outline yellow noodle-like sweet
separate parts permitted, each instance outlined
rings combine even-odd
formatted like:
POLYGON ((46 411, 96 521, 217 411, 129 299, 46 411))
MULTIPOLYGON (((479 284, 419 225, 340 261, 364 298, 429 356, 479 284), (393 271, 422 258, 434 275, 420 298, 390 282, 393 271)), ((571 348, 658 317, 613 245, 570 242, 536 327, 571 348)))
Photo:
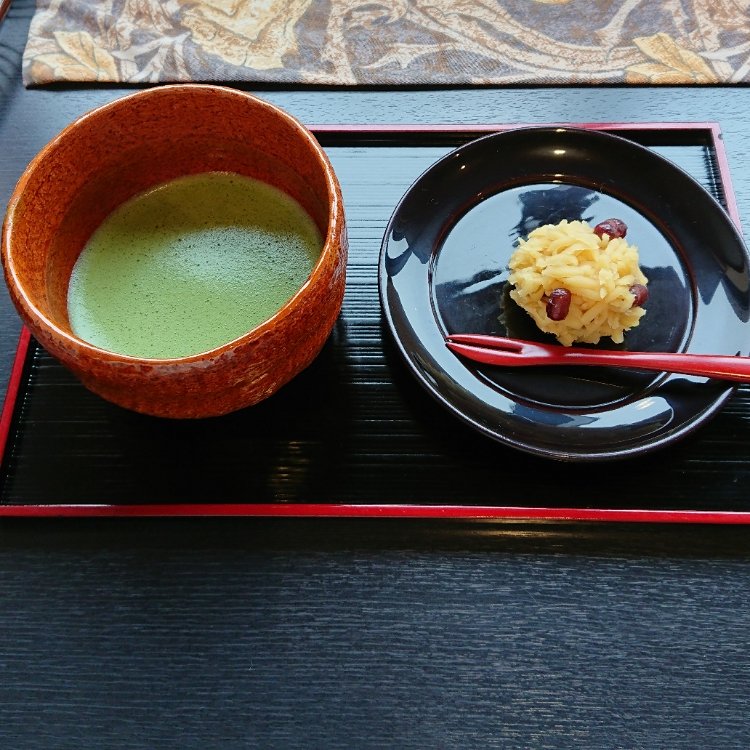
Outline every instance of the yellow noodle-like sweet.
POLYGON ((648 281, 639 267, 638 249, 623 238, 611 238, 605 233, 600 238, 586 222, 564 220, 555 225, 547 224, 533 230, 525 240, 521 239, 509 262, 511 291, 510 297, 529 314, 542 331, 555 335, 561 344, 569 346, 575 342, 597 344, 602 337, 610 337, 615 344, 623 342, 624 332, 638 325, 646 310, 634 305, 635 295, 629 290, 634 284, 647 285, 648 281), (551 320, 547 314, 547 299, 554 289, 566 288, 572 295, 568 315, 562 320, 551 320))

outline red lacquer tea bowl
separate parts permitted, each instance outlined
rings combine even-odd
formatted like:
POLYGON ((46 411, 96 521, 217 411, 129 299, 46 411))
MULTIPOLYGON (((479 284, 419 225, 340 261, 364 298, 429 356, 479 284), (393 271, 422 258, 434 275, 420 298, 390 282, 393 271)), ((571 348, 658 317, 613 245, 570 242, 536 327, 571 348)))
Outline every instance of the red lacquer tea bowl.
POLYGON ((329 160, 312 134, 294 118, 277 107, 246 93, 216 86, 187 84, 154 88, 124 97, 88 113, 71 124, 39 153, 24 172, 9 202, 2 235, 2 260, 9 293, 24 323, 43 346, 96 394, 123 407, 147 414, 177 418, 217 416, 251 405, 273 394, 312 362, 328 337, 340 311, 344 290, 347 253, 345 218, 340 186, 329 160), (156 185, 181 176, 212 171, 229 171, 262 180, 293 196, 313 218, 324 239, 321 255, 305 283, 273 316, 235 340, 200 354, 171 359, 143 359, 102 350, 73 334, 67 315, 67 291, 72 268, 91 234, 114 209, 132 197, 156 185))

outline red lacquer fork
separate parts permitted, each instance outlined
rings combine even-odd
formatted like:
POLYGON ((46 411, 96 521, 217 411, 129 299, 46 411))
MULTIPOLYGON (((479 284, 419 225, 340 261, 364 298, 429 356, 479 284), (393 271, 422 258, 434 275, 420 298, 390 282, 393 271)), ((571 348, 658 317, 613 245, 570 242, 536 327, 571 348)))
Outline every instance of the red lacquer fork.
POLYGON ((472 334, 455 334, 446 337, 446 345, 455 353, 477 362, 493 365, 508 366, 557 365, 597 365, 652 370, 702 376, 742 382, 750 382, 750 357, 679 353, 663 353, 597 350, 543 344, 509 338, 472 334))

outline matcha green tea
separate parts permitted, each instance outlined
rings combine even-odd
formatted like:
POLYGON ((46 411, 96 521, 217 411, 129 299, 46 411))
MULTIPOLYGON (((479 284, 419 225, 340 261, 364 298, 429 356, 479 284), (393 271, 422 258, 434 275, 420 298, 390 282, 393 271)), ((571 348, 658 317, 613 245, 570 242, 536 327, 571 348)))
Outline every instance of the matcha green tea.
POLYGON ((68 312, 72 330, 83 339, 106 350, 144 358, 174 358, 200 353, 235 339, 273 315, 304 284, 320 254, 324 242, 313 220, 293 198, 268 184, 235 174, 217 172, 181 177, 134 197, 109 215, 92 236, 73 268, 68 294, 68 312))

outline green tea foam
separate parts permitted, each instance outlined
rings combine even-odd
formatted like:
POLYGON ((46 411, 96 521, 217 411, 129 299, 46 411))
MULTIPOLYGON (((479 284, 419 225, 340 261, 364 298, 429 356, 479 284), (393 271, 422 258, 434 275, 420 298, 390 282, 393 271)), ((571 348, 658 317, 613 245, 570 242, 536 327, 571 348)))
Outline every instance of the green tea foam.
POLYGON ((72 331, 89 343, 109 351, 144 358, 174 358, 200 353, 234 340, 272 316, 303 285, 319 257, 324 242, 317 227, 302 206, 285 193, 261 181, 230 173, 213 172, 178 178, 135 197, 116 209, 93 234, 74 266, 68 290, 68 313, 72 331))

